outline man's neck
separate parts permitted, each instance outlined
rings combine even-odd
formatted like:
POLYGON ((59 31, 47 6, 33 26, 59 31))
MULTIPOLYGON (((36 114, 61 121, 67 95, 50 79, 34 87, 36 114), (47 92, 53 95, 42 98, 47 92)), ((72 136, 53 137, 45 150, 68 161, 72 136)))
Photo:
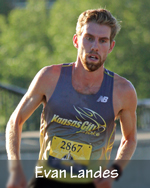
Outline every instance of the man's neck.
POLYGON ((101 86, 103 80, 104 74, 104 68, 103 66, 98 69, 98 70, 92 72, 86 71, 82 65, 82 64, 75 62, 73 66, 72 73, 72 84, 75 90, 81 93, 86 94, 93 94, 97 93, 101 86))

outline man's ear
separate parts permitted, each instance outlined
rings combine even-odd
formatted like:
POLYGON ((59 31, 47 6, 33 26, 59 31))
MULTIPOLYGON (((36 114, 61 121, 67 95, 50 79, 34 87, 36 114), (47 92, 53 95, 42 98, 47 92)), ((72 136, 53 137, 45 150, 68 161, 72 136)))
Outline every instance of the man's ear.
POLYGON ((78 38, 76 33, 73 37, 73 43, 76 49, 77 47, 78 49, 78 38))
POLYGON ((110 48, 108 53, 111 53, 115 45, 115 40, 113 40, 110 45, 110 48))

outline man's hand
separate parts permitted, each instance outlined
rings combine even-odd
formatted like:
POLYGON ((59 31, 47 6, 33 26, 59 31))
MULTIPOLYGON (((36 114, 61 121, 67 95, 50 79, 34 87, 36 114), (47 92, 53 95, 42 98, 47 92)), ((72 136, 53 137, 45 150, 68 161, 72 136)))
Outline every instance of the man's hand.
POLYGON ((7 188, 27 188, 27 182, 25 176, 21 167, 18 167, 17 169, 10 172, 10 174, 7 185, 7 188))
POLYGON ((98 178, 94 179, 94 184, 96 188, 112 188, 112 184, 114 180, 112 180, 114 179, 110 177, 108 178, 104 179, 106 178, 100 178, 102 179, 98 178))

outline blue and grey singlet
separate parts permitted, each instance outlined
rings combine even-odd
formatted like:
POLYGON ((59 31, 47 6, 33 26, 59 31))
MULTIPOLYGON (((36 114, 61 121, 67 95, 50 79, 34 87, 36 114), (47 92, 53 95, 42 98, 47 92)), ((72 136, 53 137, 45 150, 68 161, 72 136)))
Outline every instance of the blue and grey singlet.
MULTIPOLYGON (((39 160, 43 159, 47 160, 49 158, 51 146, 54 143, 53 138, 58 138, 57 141, 62 141, 61 149, 68 149, 72 154, 75 150, 79 153, 82 143, 92 147, 90 156, 90 160, 94 159, 102 159, 106 160, 110 158, 110 153, 113 146, 115 130, 114 116, 113 103, 113 91, 114 73, 106 69, 105 68, 104 76, 101 87, 97 93, 88 95, 83 94, 79 93, 73 88, 72 83, 72 63, 62 65, 61 73, 58 82, 54 91, 46 106, 42 115, 41 122, 40 151, 39 160)), ((54 147, 59 143, 57 142, 54 147)))

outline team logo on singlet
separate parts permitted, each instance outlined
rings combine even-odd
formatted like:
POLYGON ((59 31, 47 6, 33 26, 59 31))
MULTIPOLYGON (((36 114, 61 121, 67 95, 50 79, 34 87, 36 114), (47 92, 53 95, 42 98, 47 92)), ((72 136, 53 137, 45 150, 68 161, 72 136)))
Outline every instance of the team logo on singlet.
POLYGON ((78 128, 77 132, 75 133, 82 133, 91 135, 98 136, 103 132, 106 130, 106 123, 104 119, 96 112, 90 109, 86 108, 82 108, 73 106, 75 111, 77 112, 75 117, 76 119, 77 120, 68 119, 58 116, 60 115, 54 114, 54 115, 51 121, 51 122, 55 122, 63 125, 70 126, 78 128))

